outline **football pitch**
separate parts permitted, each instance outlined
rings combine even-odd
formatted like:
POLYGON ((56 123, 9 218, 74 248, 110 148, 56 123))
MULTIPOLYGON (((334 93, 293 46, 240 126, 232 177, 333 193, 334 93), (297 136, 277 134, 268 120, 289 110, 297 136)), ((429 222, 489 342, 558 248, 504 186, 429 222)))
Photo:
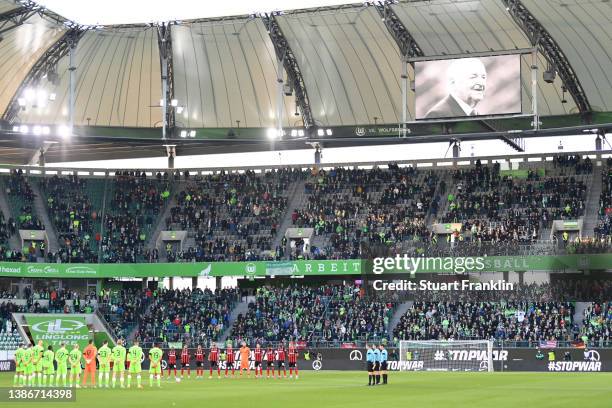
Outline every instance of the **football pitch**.
MULTIPOLYGON (((513 408, 612 407, 612 373, 442 373, 438 372, 390 373, 389 384, 372 387, 367 387, 367 376, 364 372, 316 371, 303 371, 298 380, 282 379, 224 378, 185 379, 178 384, 173 380, 163 380, 161 388, 150 388, 148 377, 144 371, 143 380, 144 389, 77 389, 77 402, 53 403, 52 407, 118 408, 123 407, 164 408, 217 407, 266 408, 285 407, 300 408, 391 407, 462 407, 513 408)), ((0 377, 0 387, 12 387, 13 373, 2 373, 0 377)), ((2 406, 35 407, 44 403, 12 403, 2 402, 2 406)))

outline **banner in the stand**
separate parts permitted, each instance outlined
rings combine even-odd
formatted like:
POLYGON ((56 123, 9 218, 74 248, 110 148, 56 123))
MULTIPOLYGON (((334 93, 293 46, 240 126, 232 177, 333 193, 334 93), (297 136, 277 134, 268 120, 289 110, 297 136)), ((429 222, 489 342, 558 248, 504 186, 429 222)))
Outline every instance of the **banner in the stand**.
MULTIPOLYGON (((125 277, 137 278, 154 277, 205 277, 240 276, 253 277, 280 276, 320 276, 372 274, 375 262, 371 260, 318 260, 231 262, 167 263, 101 264, 71 264, 0 262, 0 276, 5 277, 52 278, 102 278, 125 277)), ((384 273, 435 273, 454 274, 484 272, 591 270, 612 270, 612 254, 590 254, 588 255, 530 256, 451 257, 429 257, 409 258, 410 270, 402 270, 403 260, 398 261, 401 268, 385 268, 384 273)))

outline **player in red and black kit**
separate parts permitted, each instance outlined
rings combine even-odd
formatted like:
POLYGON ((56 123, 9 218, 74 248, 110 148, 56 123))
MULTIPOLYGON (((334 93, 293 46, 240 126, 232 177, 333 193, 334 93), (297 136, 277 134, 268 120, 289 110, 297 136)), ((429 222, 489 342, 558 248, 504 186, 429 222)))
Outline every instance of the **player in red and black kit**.
POLYGON ((196 352, 196 378, 203 378, 204 366, 204 352, 201 346, 202 345, 198 345, 196 352))
POLYGON ((176 350, 173 348, 169 350, 168 355, 168 380, 170 377, 172 368, 174 372, 174 376, 175 380, 177 376, 176 359, 176 350))
POLYGON ((211 379, 212 378, 213 368, 217 369, 218 378, 220 379, 219 354, 219 350, 216 345, 217 344, 213 343, 210 350, 208 359, 210 364, 210 372, 209 379, 211 379))
POLYGON ((183 377, 185 369, 187 369, 188 375, 190 379, 190 356, 189 349, 185 346, 184 346, 181 353, 181 378, 183 377))
POLYGON ((288 361, 290 374, 290 378, 293 378, 293 369, 295 369, 295 377, 297 380, 298 376, 298 369, 297 364, 298 352, 296 348, 295 347, 293 342, 289 342, 288 355, 288 361))
POLYGON ((259 343, 258 343, 254 352, 255 366, 255 378, 261 378, 263 375, 262 368, 262 364, 264 352, 259 343))
POLYGON ((281 343, 280 345, 279 343, 277 350, 276 351, 276 358, 278 374, 278 378, 280 379, 280 372, 281 366, 283 369, 283 375, 285 379, 286 377, 285 354, 285 350, 281 343))
POLYGON ((274 354, 275 354, 274 350, 272 346, 268 346, 266 353, 267 367, 267 378, 270 378, 270 368, 272 371, 272 377, 274 377, 274 354))
POLYGON ((228 343, 227 347, 226 348, 226 361, 225 376, 227 379, 228 375, 228 371, 231 366, 232 377, 234 377, 235 373, 235 355, 231 343, 228 343))

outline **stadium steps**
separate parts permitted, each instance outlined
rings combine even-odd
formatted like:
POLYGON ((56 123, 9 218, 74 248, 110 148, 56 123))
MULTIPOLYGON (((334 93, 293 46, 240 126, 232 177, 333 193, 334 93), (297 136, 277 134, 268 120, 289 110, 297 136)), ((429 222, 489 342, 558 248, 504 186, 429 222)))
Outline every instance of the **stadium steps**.
POLYGON ((48 251, 56 253, 59 249, 58 236, 55 227, 51 221, 45 202, 43 200, 44 196, 40 190, 38 181, 30 184, 34 195, 33 212, 37 215, 44 224, 48 239, 48 251))
MULTIPOLYGON (((171 210, 174 207, 178 205, 176 198, 177 192, 178 192, 187 187, 172 181, 170 184, 170 199, 166 203, 163 209, 158 216, 155 222, 153 230, 150 234, 145 246, 145 248, 151 250, 155 249, 158 238, 161 232, 166 229, 166 218, 170 216, 171 210)), ((184 245, 184 250, 190 247, 188 245, 184 245)), ((162 248, 158 248, 161 254, 162 248)))
POLYGON ((589 307, 591 303, 589 302, 576 302, 574 311, 573 320, 574 324, 578 326, 581 330, 583 327, 584 311, 589 307))
POLYGON ((602 190, 601 171, 602 171, 600 166, 594 166, 593 171, 588 189, 587 197, 585 205, 585 211, 582 236, 594 237, 594 229, 597 225, 598 221, 598 215, 600 198, 602 190))
POLYGON ((304 187, 305 189, 305 181, 302 180, 292 183, 287 194, 290 198, 284 215, 280 223, 280 226, 277 230, 277 234, 271 246, 273 249, 280 244, 286 230, 292 226, 292 220, 291 215, 294 209, 302 208, 302 203, 305 196, 304 187))
POLYGON ((236 304, 230 315, 229 321, 224 331, 219 338, 218 342, 224 343, 230 336, 234 322, 235 322, 239 314, 245 315, 248 311, 248 302, 246 298, 245 299, 236 304))
POLYGON ((412 306, 414 302, 412 301, 406 301, 398 305, 395 309, 392 317, 389 322, 388 329, 387 327, 388 332, 392 334, 395 328, 399 322, 402 316, 407 313, 407 312, 412 306))
MULTIPOLYGON (((428 226, 437 221, 439 217, 444 215, 448 210, 449 205, 448 196, 449 193, 457 194, 456 185, 453 184, 453 180, 452 175, 450 171, 443 171, 440 175, 440 179, 438 182, 435 193, 439 196, 438 206, 438 210, 437 214, 431 213, 429 219, 426 224, 428 226), (441 190, 439 185, 441 181, 445 182, 446 187, 444 191, 441 190)), ((431 212, 430 208, 427 212, 431 212)))
MULTIPOLYGON (((0 210, 4 215, 5 223, 12 217, 6 194, 0 194, 0 210)), ((14 234, 9 237, 8 243, 10 249, 16 250, 20 250, 21 248, 20 242, 17 234, 14 234)))
MULTIPOLYGON (((439 172, 440 180, 436 184, 436 186, 432 200, 432 204, 436 199, 438 203, 438 213, 444 201, 447 197, 446 192, 441 190, 440 185, 443 179, 447 187, 450 180, 446 180, 446 173, 439 172)), ((437 218, 437 213, 433 213, 433 207, 431 204, 427 209, 425 220, 425 225, 428 226, 432 225, 433 220, 437 218)))

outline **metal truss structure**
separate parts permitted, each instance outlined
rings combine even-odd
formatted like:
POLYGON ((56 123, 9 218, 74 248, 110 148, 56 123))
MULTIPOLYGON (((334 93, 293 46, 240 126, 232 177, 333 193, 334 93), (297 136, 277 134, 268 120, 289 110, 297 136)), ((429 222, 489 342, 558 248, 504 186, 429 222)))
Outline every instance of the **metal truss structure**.
MULTIPOLYGON (((46 51, 41 56, 30 70, 25 78, 13 96, 3 115, 3 119, 12 124, 17 117, 21 108, 18 102, 19 98, 23 95, 24 90, 37 85, 44 76, 50 72, 56 72, 56 68, 59 60, 68 55, 71 49, 75 49, 78 42, 86 31, 79 27, 74 27, 66 31, 63 36, 46 51)), ((71 65, 70 70, 74 69, 71 65)))
POLYGON ((538 48, 548 62, 557 72, 565 87, 573 98, 579 110, 583 114, 590 113, 592 109, 586 94, 580 83, 576 73, 558 44, 554 39, 542 25, 522 3, 521 0, 502 0, 507 10, 517 24, 524 32, 531 42, 533 46, 538 48))
POLYGON ((283 65, 288 77, 288 79, 295 93, 296 102, 300 110, 303 122, 305 128, 312 128, 315 124, 305 83, 296 58, 276 19, 275 13, 261 15, 274 47, 277 58, 283 65))
POLYGON ((174 85, 173 62, 172 40, 171 29, 172 23, 161 23, 157 25, 157 33, 160 59, 161 69, 162 98, 163 132, 162 138, 165 139, 168 137, 167 132, 171 135, 174 130, 176 122, 175 117, 175 107, 171 105, 174 98, 174 85))

